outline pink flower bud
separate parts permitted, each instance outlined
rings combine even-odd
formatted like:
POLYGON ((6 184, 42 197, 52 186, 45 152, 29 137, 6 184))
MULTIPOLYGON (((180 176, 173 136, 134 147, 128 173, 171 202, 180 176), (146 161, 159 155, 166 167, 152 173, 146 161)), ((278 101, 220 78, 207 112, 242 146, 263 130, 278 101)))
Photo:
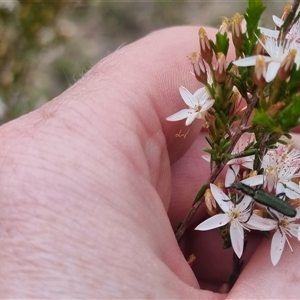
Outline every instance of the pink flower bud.
POLYGON ((201 55, 204 60, 210 65, 212 61, 213 55, 213 51, 209 42, 206 32, 203 28, 200 28, 198 34, 199 34, 200 52, 201 55))

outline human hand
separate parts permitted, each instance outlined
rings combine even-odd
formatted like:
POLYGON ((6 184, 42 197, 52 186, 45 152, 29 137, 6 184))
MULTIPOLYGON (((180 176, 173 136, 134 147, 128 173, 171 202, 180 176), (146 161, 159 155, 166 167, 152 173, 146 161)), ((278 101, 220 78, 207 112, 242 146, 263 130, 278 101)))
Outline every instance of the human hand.
MULTIPOLYGON (((0 128, 1 148, 1 224, 0 231, 2 244, 0 250, 2 279, 0 285, 0 295, 4 298, 182 298, 224 299, 224 295, 199 289, 198 282, 177 244, 170 223, 175 227, 186 215, 197 191, 208 171, 208 164, 202 161, 200 150, 206 144, 202 135, 198 135, 202 125, 201 121, 194 122, 190 127, 185 127, 183 122, 169 123, 164 119, 181 108, 183 103, 178 92, 178 86, 183 85, 192 90, 199 88, 189 70, 189 66, 186 57, 189 52, 198 50, 196 27, 180 27, 156 32, 137 42, 120 49, 100 62, 70 89, 38 110, 5 125, 0 128)), ((291 297, 298 296, 297 284, 291 285, 298 279, 297 244, 293 245, 296 254, 286 253, 276 268, 272 266, 269 257, 269 241, 264 240, 257 249, 228 297, 242 298, 291 297)), ((183 243, 184 253, 195 253, 197 258, 193 269, 208 288, 222 291, 231 267, 231 252, 222 250, 220 245, 209 245, 210 236, 215 232, 191 232, 193 240, 186 239, 183 243)), ((201 208, 197 217, 202 218, 205 214, 201 208)))

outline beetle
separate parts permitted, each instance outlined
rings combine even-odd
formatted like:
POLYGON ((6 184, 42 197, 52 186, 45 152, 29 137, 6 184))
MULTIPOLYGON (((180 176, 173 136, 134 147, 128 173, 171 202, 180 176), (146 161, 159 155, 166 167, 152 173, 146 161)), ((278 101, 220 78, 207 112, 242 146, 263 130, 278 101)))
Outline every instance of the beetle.
POLYGON ((277 196, 271 194, 261 189, 254 189, 251 187, 241 182, 239 182, 232 184, 231 187, 242 192, 244 194, 250 196, 258 203, 264 205, 273 209, 286 216, 291 217, 295 217, 297 213, 296 209, 288 203, 284 201, 277 196))

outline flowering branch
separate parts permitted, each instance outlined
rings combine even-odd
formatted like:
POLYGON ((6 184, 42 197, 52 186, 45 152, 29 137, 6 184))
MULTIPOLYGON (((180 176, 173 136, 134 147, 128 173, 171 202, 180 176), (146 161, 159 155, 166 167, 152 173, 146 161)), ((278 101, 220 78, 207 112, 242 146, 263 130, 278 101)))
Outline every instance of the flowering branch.
MULTIPOLYGON (((226 228, 222 235, 226 247, 232 247, 237 257, 241 258, 246 240, 243 232, 253 230, 274 232, 271 249, 271 261, 275 266, 279 261, 285 241, 289 244, 288 237, 295 236, 300 241, 300 230, 297 222, 300 218, 300 150, 294 147, 289 139, 291 130, 300 125, 300 35, 299 31, 300 25, 300 0, 295 0, 293 5, 285 8, 281 18, 272 16, 277 28, 273 30, 257 26, 265 8, 259 0, 249 1, 249 6, 244 16, 237 14, 230 20, 224 19, 214 41, 210 40, 202 27, 199 31, 200 53, 194 52, 189 56, 194 70, 195 79, 204 85, 193 94, 183 87, 179 87, 180 94, 189 108, 179 111, 166 119, 170 121, 186 120, 184 125, 188 126, 197 119, 204 119, 208 134, 206 138, 210 148, 204 149, 209 155, 204 158, 210 162, 211 171, 205 183, 200 189, 189 212, 176 231, 176 239, 180 241, 201 204, 205 203, 208 214, 212 216, 197 226, 195 230, 207 230, 218 227, 226 228), (229 43, 228 32, 231 27, 232 41, 235 48, 236 60, 227 62, 229 43), (225 182, 219 176, 224 169, 226 171, 225 182)), ((240 264, 235 264, 237 268, 233 271, 235 275, 240 264)))

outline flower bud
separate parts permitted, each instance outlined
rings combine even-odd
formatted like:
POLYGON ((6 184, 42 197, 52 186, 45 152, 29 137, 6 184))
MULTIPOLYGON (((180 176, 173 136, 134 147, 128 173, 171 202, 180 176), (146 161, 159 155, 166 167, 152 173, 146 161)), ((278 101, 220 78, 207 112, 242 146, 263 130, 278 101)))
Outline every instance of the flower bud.
POLYGON ((277 73, 277 78, 281 80, 282 81, 286 80, 291 74, 294 64, 296 55, 297 55, 297 50, 295 49, 291 49, 281 64, 279 69, 277 73))
POLYGON ((219 209, 218 208, 216 201, 213 196, 210 189, 206 189, 204 196, 204 201, 206 205, 207 210, 206 208, 208 214, 211 216, 217 214, 219 209))
POLYGON ((258 55, 256 59, 256 62, 253 76, 253 80, 256 85, 261 88, 265 87, 266 83, 265 76, 266 78, 267 64, 263 56, 259 55, 258 55))
POLYGON ((230 111, 230 114, 234 114, 238 113, 237 109, 239 108, 242 98, 241 94, 240 93, 236 87, 234 86, 232 90, 232 95, 230 99, 230 100, 233 104, 230 111))
POLYGON ((197 80, 203 84, 207 84, 207 72, 204 60, 203 59, 198 53, 194 52, 189 55, 189 58, 193 66, 194 73, 197 80))
POLYGON ((242 50, 243 40, 243 33, 245 33, 246 29, 245 25, 245 21, 241 15, 237 13, 236 13, 232 19, 232 38, 234 45, 238 51, 242 50))
POLYGON ((212 61, 213 55, 213 51, 209 42, 206 32, 203 28, 200 28, 198 34, 199 34, 200 52, 201 55, 204 60, 205 60, 210 66, 212 61))
POLYGON ((230 20, 227 18, 223 18, 221 26, 220 26, 218 31, 221 35, 222 34, 228 33, 228 32, 230 25, 230 20))
POLYGON ((225 81, 226 77, 226 58, 224 54, 225 53, 219 52, 217 55, 217 60, 215 70, 215 78, 216 82, 221 83, 222 83, 225 81))

